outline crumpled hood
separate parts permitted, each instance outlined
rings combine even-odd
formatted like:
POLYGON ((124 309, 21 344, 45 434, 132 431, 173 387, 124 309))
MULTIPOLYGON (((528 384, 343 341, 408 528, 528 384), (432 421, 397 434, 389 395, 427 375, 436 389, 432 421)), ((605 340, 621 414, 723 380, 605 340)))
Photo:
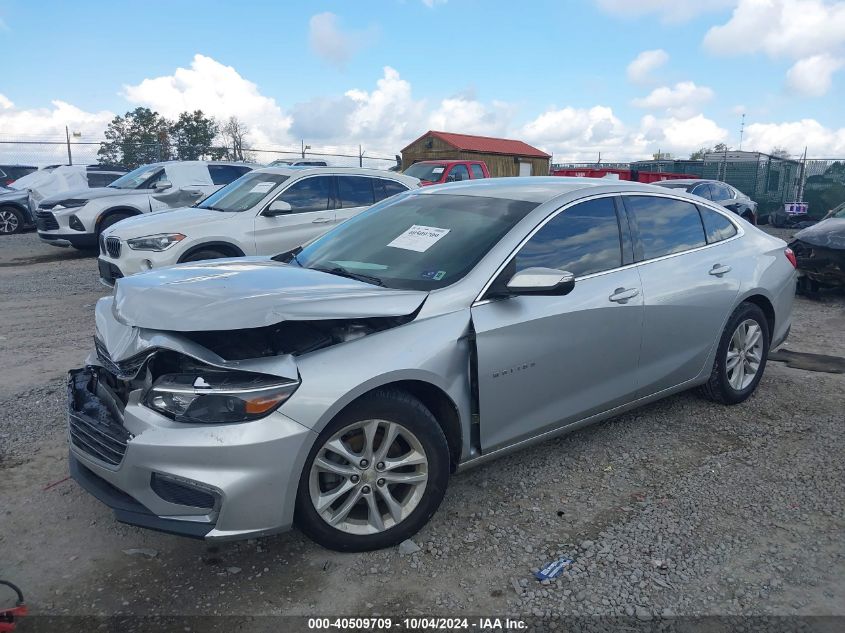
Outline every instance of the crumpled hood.
POLYGON ((234 218, 237 214, 233 212, 223 212, 195 207, 185 207, 173 209, 164 209, 127 218, 109 230, 106 234, 117 236, 124 240, 153 234, 166 233, 184 233, 190 235, 190 229, 199 225, 234 218))
POLYGON ((845 218, 829 218, 800 231, 794 235, 794 239, 802 241, 813 246, 835 249, 845 249, 845 218))
POLYGON ((106 187, 99 187, 70 191, 66 191, 46 197, 41 202, 42 206, 54 205, 68 198, 72 198, 85 201, 101 198, 126 195, 148 195, 152 191, 147 189, 140 189, 136 190, 130 189, 122 189, 106 187))
POLYGON ((427 296, 427 292, 394 290, 305 268, 285 264, 261 257, 225 259, 183 264, 119 279, 116 284, 113 307, 115 317, 124 324, 137 327, 178 332, 245 329, 272 325, 287 320, 313 320, 401 316, 411 314, 420 307, 427 296))

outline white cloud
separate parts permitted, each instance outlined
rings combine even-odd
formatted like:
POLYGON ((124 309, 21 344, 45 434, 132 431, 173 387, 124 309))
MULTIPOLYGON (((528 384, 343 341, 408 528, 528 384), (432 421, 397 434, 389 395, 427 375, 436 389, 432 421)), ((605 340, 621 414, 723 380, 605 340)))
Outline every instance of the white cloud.
POLYGON ((361 49, 367 42, 376 36, 375 29, 370 29, 366 31, 345 31, 340 27, 339 18, 335 13, 325 12, 311 16, 309 23, 309 43, 312 51, 325 61, 336 68, 343 69, 357 51, 361 49))
POLYGON ((4 94, 0 94, 0 110, 5 110, 13 108, 14 105, 12 101, 8 99, 4 94))
POLYGON ((463 95, 442 100, 439 105, 428 117, 428 128, 438 130, 492 136, 499 136, 506 135, 513 112, 513 107, 505 102, 495 101, 489 106, 473 98, 468 98, 463 95))
POLYGON ((12 140, 16 137, 32 140, 36 137, 47 141, 65 137, 65 125, 73 132, 78 132, 85 138, 100 137, 107 124, 115 115, 110 111, 88 112, 61 100, 55 100, 50 103, 52 107, 38 108, 25 110, 16 108, 13 102, 4 95, 0 94, 0 127, 5 139, 12 140))
POLYGON ((713 121, 700 114, 686 118, 671 117, 659 118, 649 115, 644 116, 640 123, 640 129, 636 140, 652 149, 682 157, 700 147, 709 146, 728 140, 728 132, 713 121))
POLYGON ((593 160, 600 151, 606 156, 613 155, 619 158, 637 152, 637 148, 628 146, 628 134, 624 125, 614 114, 611 108, 604 106, 595 106, 591 108, 578 108, 568 107, 548 110, 514 131, 510 136, 526 141, 566 160, 593 160))
POLYGON ((645 15, 656 14, 666 23, 678 23, 687 21, 709 12, 720 11, 735 4, 737 0, 596 0, 597 5, 604 11, 614 16, 625 17, 637 17, 645 15))
POLYGON ((688 118, 694 114, 702 104, 712 99, 714 93, 709 87, 699 86, 691 81, 677 83, 673 87, 665 86, 657 88, 644 98, 633 99, 633 104, 638 107, 653 110, 664 110, 669 114, 677 117, 688 118))
POLYGON ((173 74, 144 80, 135 86, 124 86, 122 93, 130 104, 146 106, 169 118, 174 118, 184 111, 202 110, 206 114, 222 120, 235 115, 250 128, 249 141, 254 144, 282 143, 288 140, 287 133, 291 123, 290 117, 285 114, 275 100, 261 94, 256 84, 244 78, 233 68, 201 54, 196 54, 193 59, 190 68, 177 68, 173 74))
POLYGON ((787 73, 787 86, 792 92, 809 96, 822 96, 830 87, 832 73, 841 66, 845 53, 845 2, 831 2, 827 0, 741 0, 727 23, 710 28, 704 39, 704 47, 714 54, 729 55, 762 53, 770 57, 798 60, 787 73))
POLYGON ((667 63, 669 57, 668 53, 661 49, 642 51, 627 67, 627 76, 630 81, 637 84, 644 84, 653 81, 652 72, 667 63))
POLYGON ((845 65, 845 60, 826 54, 822 54, 801 59, 792 66, 787 73, 786 79, 788 88, 793 92, 802 95, 814 97, 822 96, 828 92, 832 83, 832 75, 845 65))
POLYGON ((816 157, 835 157, 845 155, 845 126, 835 129, 827 128, 814 119, 803 119, 798 121, 777 123, 756 123, 746 126, 743 147, 766 152, 775 147, 784 147, 793 155, 803 154, 805 145, 808 149, 808 155, 816 157))

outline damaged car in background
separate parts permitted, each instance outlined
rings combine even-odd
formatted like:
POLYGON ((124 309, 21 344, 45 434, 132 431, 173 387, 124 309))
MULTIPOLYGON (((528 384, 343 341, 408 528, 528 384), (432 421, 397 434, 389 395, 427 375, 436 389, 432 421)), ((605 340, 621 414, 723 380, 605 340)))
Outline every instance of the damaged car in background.
POLYGON ((286 530, 294 524, 323 546, 348 552, 396 545, 422 528, 440 505, 451 473, 694 386, 717 403, 738 404, 751 396, 762 377, 769 349, 781 343, 789 333, 796 272, 786 243, 759 231, 719 206, 685 193, 629 182, 535 177, 492 179, 417 189, 383 200, 310 243, 270 259, 257 257, 188 263, 118 279, 113 295, 97 302, 94 351, 68 378, 70 469, 77 482, 111 508, 120 522, 211 540, 250 538, 286 530))
POLYGON ((819 222, 796 233, 790 245, 795 254, 800 275, 798 286, 799 293, 814 294, 822 288, 845 288, 845 205, 840 205, 819 222))

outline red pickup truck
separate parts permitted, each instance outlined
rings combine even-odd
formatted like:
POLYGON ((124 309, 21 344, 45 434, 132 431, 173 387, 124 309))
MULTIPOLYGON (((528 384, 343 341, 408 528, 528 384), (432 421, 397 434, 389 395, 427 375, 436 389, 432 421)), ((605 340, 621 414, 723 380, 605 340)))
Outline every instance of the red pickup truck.
POLYGON ((475 179, 490 178, 489 172, 485 162, 481 161, 461 160, 428 160, 415 163, 402 173, 420 179, 422 186, 475 179))

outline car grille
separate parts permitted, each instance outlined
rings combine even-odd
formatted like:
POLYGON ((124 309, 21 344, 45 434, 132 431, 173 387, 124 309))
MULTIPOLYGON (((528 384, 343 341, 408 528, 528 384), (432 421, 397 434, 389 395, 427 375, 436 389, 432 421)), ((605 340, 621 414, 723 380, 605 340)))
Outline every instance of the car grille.
POLYGON ((53 213, 48 211, 43 211, 39 210, 36 214, 36 223, 38 230, 59 230, 59 225, 53 213))
POLYGON ((119 258, 121 253, 121 243, 119 238, 113 237, 108 237, 105 241, 105 247, 107 252, 109 256, 115 259, 119 258))
POLYGON ((68 419, 70 440, 73 445, 83 452, 101 461, 114 466, 119 466, 123 459, 129 440, 133 437, 125 428, 109 408, 92 390, 92 384, 96 384, 97 376, 89 369, 70 372, 68 382, 68 419))
POLYGON ((144 364, 154 352, 150 350, 119 362, 113 361, 107 351, 104 344, 100 340, 95 337, 95 347, 98 359, 106 369, 116 377, 122 380, 131 380, 136 376, 144 364))

